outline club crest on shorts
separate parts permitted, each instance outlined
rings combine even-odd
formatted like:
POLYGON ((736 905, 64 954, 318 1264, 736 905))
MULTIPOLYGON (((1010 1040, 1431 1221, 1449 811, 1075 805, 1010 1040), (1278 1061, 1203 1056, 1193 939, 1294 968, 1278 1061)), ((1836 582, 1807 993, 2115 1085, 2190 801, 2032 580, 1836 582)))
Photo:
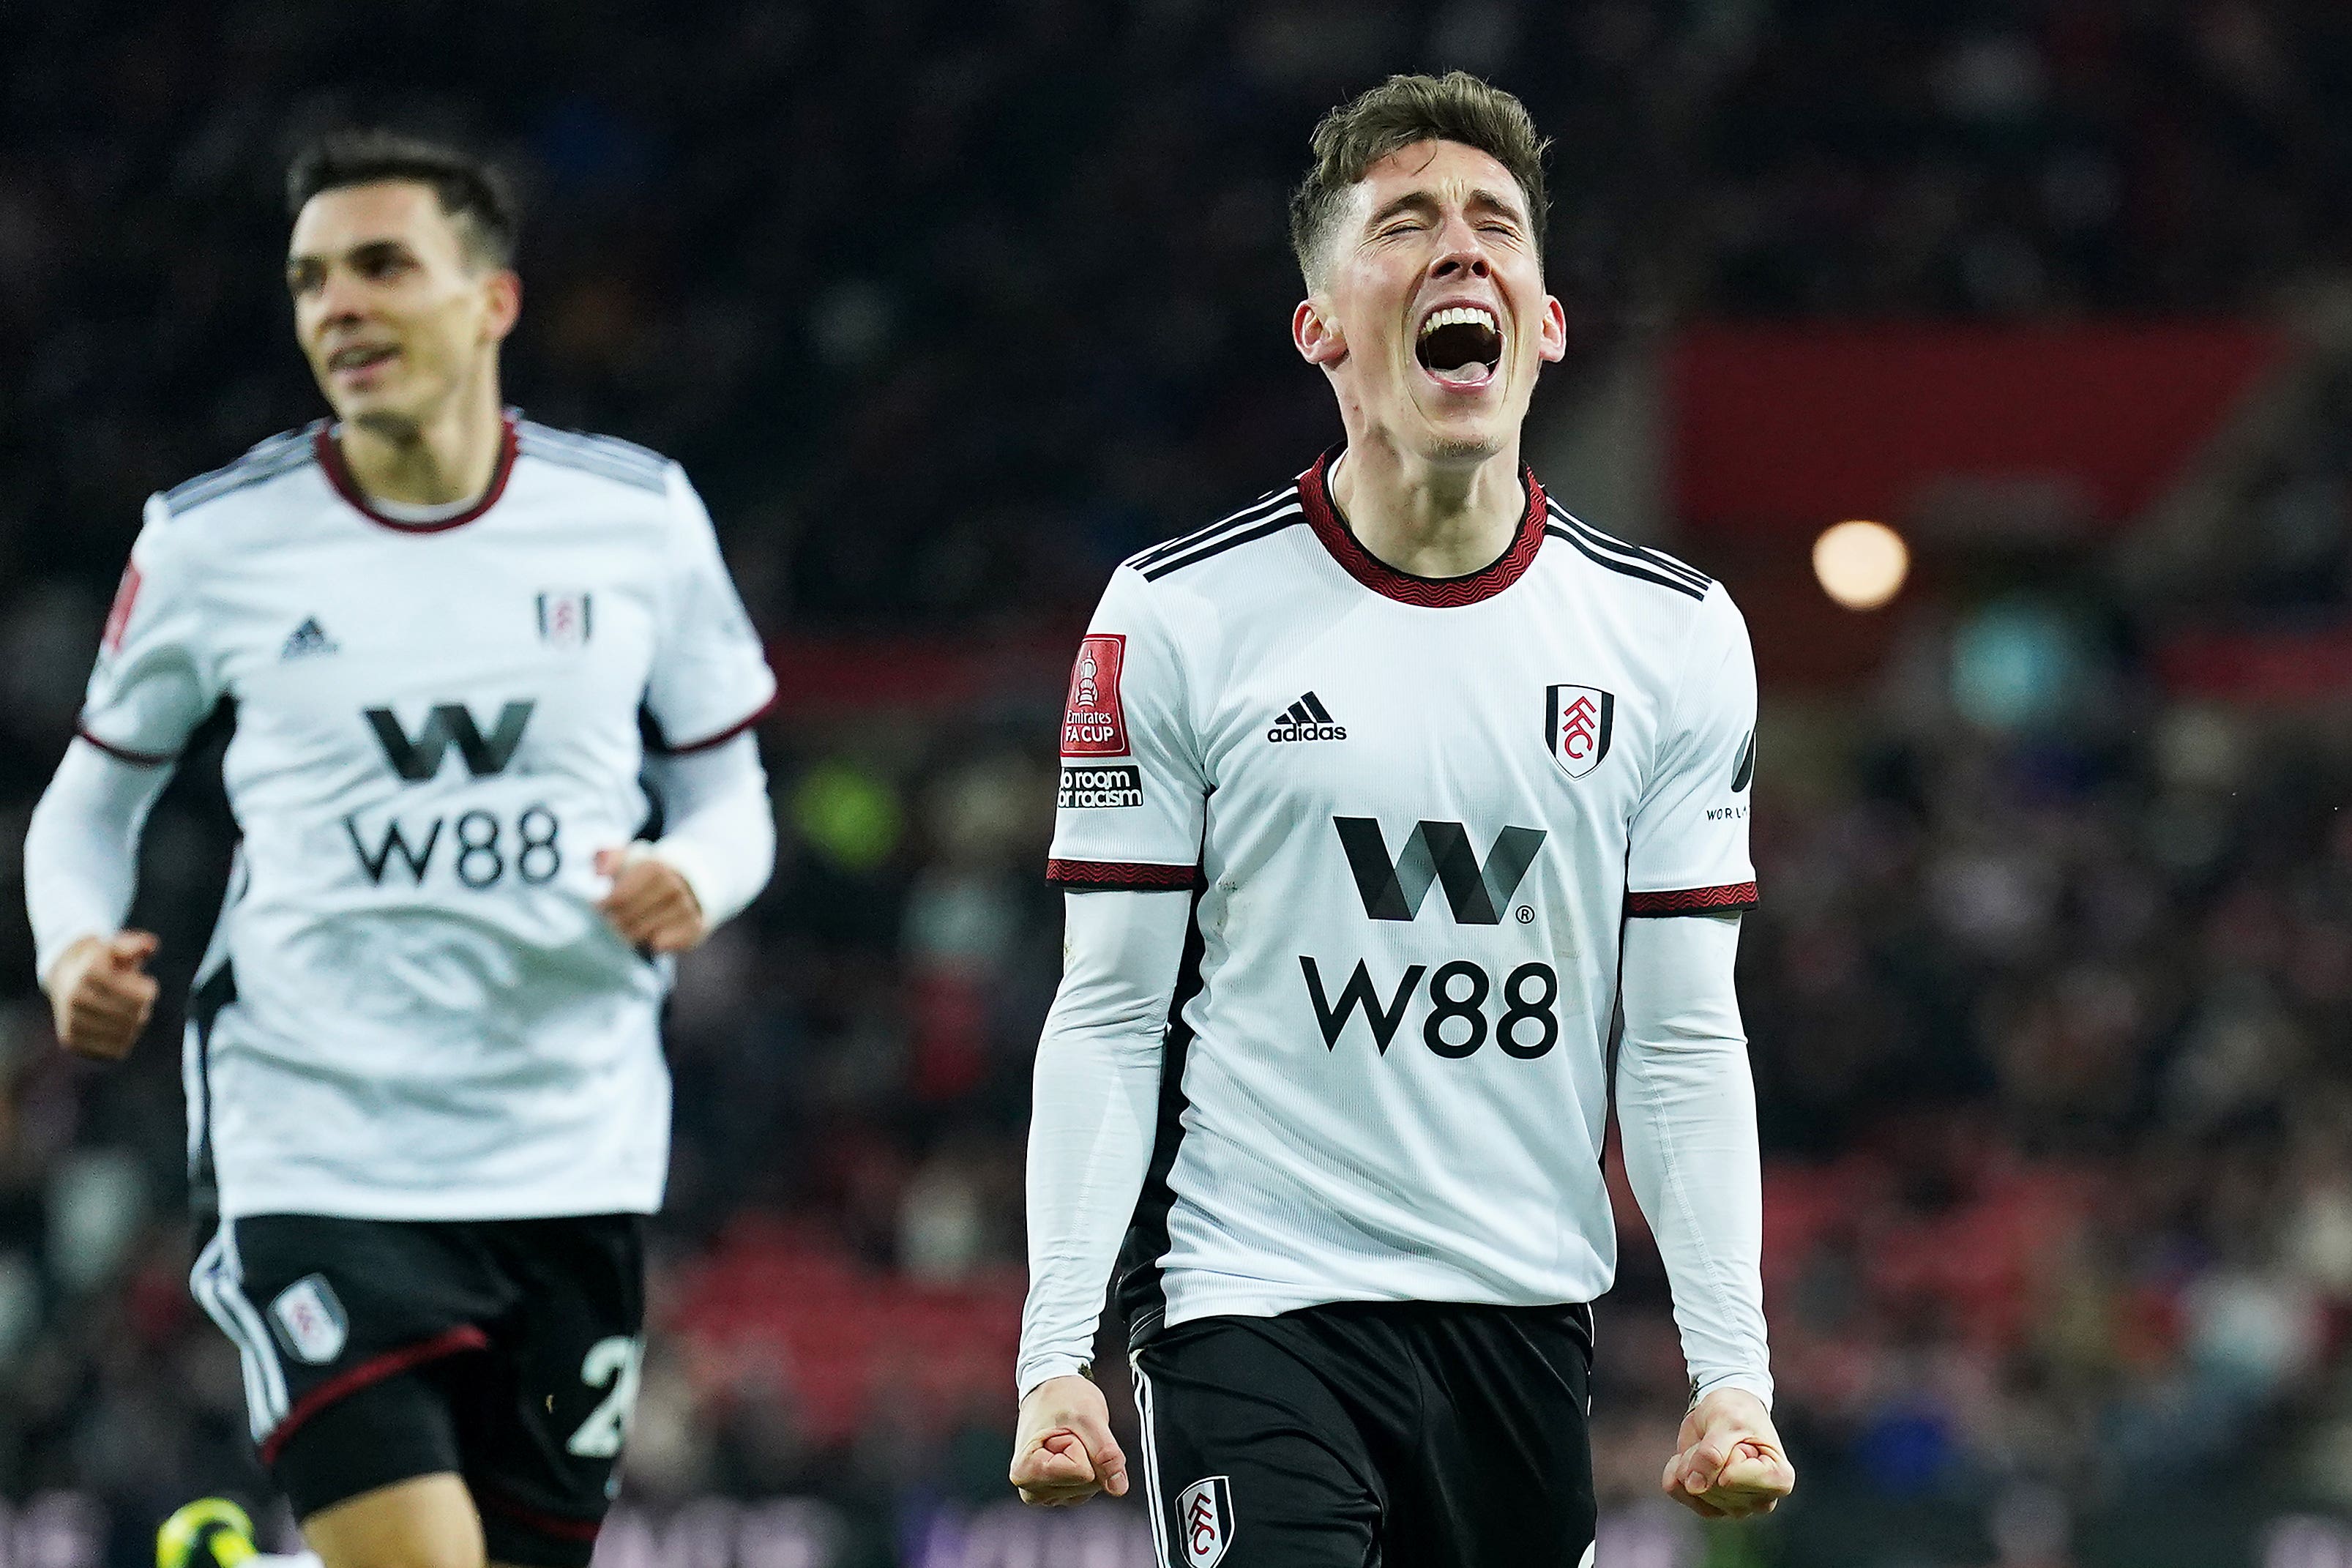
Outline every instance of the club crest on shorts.
POLYGON ((333 1362, 341 1352, 348 1340, 348 1317, 337 1295, 323 1275, 312 1272, 289 1286, 272 1300, 268 1310, 274 1334, 289 1353, 308 1364, 320 1365, 333 1362))
POLYGON ((538 630, 542 642, 557 649, 571 650, 584 647, 589 639, 592 625, 592 595, 585 592, 542 592, 536 598, 538 630))
POLYGON ((1614 700, 1612 693, 1588 686, 1558 684, 1548 687, 1548 747, 1554 761, 1571 778, 1586 777, 1605 758, 1612 740, 1614 700))
POLYGON ((1229 1478, 1218 1475, 1198 1480, 1181 1492, 1176 1502, 1177 1561, 1188 1568, 1212 1568, 1226 1554, 1234 1532, 1229 1478))

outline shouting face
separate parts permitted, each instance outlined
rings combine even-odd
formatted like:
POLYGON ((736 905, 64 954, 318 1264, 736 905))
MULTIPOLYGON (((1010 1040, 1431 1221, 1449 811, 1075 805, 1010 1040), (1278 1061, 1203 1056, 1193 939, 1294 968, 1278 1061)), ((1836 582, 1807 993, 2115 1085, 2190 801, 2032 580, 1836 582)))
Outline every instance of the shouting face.
POLYGON ((1523 192, 1503 164, 1488 153, 1452 142, 1420 142, 1372 163, 1350 193, 1350 204, 1324 242, 1307 300, 1294 316, 1294 336, 1301 353, 1331 375, 1352 440, 1381 439, 1428 461, 1469 465, 1485 461, 1514 445, 1541 364, 1565 354, 1565 321, 1559 302, 1545 293, 1538 248, 1523 192))

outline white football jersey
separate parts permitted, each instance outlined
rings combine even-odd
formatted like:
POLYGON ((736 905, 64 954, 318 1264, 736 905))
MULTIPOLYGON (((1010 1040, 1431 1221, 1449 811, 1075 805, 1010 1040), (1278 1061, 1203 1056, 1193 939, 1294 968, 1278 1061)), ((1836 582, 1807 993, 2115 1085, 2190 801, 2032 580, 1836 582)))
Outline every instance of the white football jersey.
POLYGON ((1612 1283, 1616 1238, 1601 1160, 1622 923, 1625 918, 1747 909, 1756 898, 1747 841, 1756 690, 1745 624, 1722 587, 1679 562, 1581 525, 1525 476, 1528 510, 1508 552, 1484 572, 1438 582, 1397 573, 1362 549, 1328 499, 1328 454, 1296 483, 1213 527, 1137 555, 1117 571, 1080 649, 1064 721, 1062 792, 1049 877, 1067 889, 1192 889, 1195 921, 1167 1037, 1154 1157, 1119 1265, 1119 1302, 1137 1331, 1216 1314, 1265 1315, 1343 1300, 1524 1304, 1588 1301, 1612 1283))
POLYGON ((224 783, 241 836, 225 906, 193 997, 184 1054, 192 1165, 230 1217, 266 1213, 445 1220, 655 1210, 666 1184, 670 1090, 656 1027, 669 968, 626 947, 593 907, 609 884, 592 867, 598 848, 627 845, 648 820, 639 776, 646 741, 687 751, 738 734, 772 701, 774 682, 720 557, 709 518, 679 467, 639 447, 510 419, 495 479, 480 503, 455 517, 404 524, 359 494, 324 424, 263 442, 235 465, 151 499, 89 689, 82 736, 127 761, 164 763, 220 702, 234 708, 224 783))

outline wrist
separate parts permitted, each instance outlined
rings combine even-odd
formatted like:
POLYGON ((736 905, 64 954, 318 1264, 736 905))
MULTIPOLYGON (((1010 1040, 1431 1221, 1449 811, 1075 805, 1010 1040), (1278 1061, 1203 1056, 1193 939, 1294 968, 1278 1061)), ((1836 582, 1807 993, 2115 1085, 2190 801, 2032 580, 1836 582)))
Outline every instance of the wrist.
POLYGON ((1772 1409, 1774 1384, 1769 1373, 1738 1372, 1715 1373, 1704 1379, 1693 1378, 1685 1414, 1696 1409, 1709 1397, 1718 1393, 1735 1391, 1747 1394, 1759 1402, 1769 1415, 1772 1409))
POLYGON ((712 902, 709 892, 717 874, 699 847, 667 838, 652 842, 639 841, 638 856, 660 862, 677 873, 684 882, 699 912, 708 920, 712 902))
POLYGON ((54 995, 68 971, 87 963, 89 953, 107 942, 106 932, 89 931, 75 935, 39 954, 37 963, 39 984, 45 994, 54 995))
POLYGON ((1021 1363, 1016 1380, 1019 1399, 1025 1402, 1038 1388, 1059 1378, 1076 1376, 1091 1383, 1096 1380, 1091 1362, 1066 1355, 1039 1357, 1021 1363))

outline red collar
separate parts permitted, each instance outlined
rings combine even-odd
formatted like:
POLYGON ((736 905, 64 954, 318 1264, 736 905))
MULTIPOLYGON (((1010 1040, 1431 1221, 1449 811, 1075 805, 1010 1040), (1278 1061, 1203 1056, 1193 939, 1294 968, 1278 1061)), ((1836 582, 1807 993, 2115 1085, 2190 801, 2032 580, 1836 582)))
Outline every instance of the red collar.
POLYGON ((499 458, 488 486, 476 504, 453 517, 429 521, 407 521, 387 515, 375 508, 357 485, 346 465, 334 436, 335 425, 322 420, 316 428, 314 442, 319 462, 334 489, 348 504, 378 525, 410 533, 432 533, 454 529, 479 518, 499 500, 511 475, 517 453, 517 433, 511 417, 503 420, 499 458))
POLYGON ((1393 600, 1423 607, 1458 607, 1488 599, 1516 583, 1533 563, 1543 542, 1546 510, 1544 493, 1531 468, 1521 467, 1528 508, 1512 542, 1500 557, 1477 572, 1452 578, 1426 578, 1402 572, 1373 556, 1357 539, 1328 497, 1328 473, 1344 447, 1336 447, 1321 455, 1297 480, 1304 512, 1316 534, 1340 566, 1363 585, 1393 600))

